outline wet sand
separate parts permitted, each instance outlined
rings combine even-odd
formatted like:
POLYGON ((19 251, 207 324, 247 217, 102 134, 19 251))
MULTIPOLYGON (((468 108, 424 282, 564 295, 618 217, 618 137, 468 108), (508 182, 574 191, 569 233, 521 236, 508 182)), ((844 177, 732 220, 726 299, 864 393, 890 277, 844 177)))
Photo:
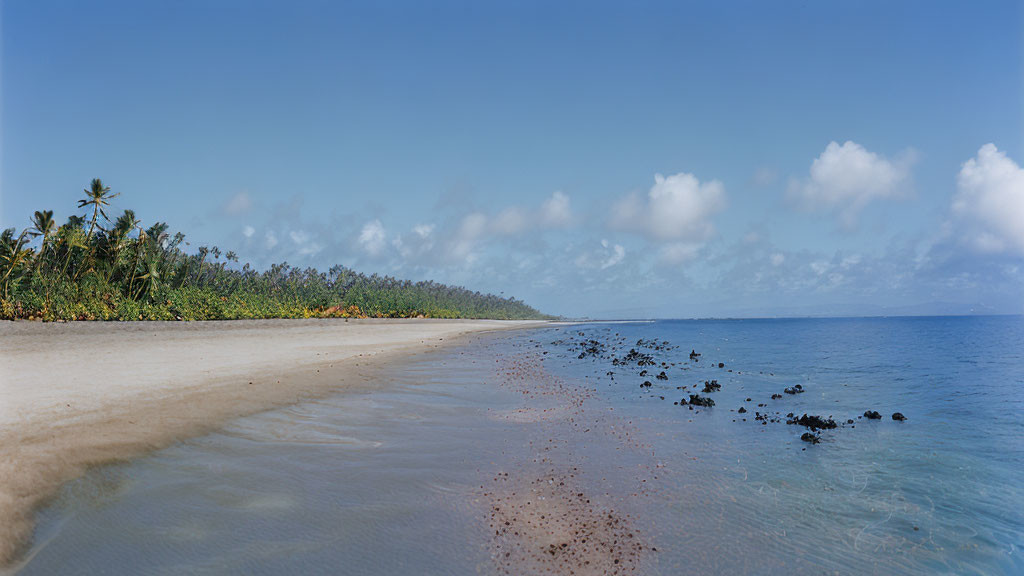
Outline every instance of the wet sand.
POLYGON ((538 326, 536 322, 412 320, 269 320, 261 321, 174 323, 77 323, 65 324, 5 323, 0 326, 0 476, 0 565, 11 561, 24 548, 32 532, 34 510, 52 496, 62 484, 84 473, 91 466, 132 458, 182 439, 212 431, 230 419, 352 387, 368 385, 379 366, 451 342, 468 333, 538 326))
POLYGON ((544 369, 544 356, 534 353, 523 353, 496 359, 496 382, 519 395, 524 405, 515 410, 496 411, 493 417, 531 427, 531 439, 522 453, 510 450, 507 468, 495 472, 489 484, 481 485, 479 501, 486 512, 491 538, 489 545, 494 571, 501 574, 541 574, 620 575, 650 573, 657 564, 657 548, 653 545, 648 525, 630 512, 644 508, 663 471, 650 446, 632 423, 619 417, 588 387, 561 380, 544 369))

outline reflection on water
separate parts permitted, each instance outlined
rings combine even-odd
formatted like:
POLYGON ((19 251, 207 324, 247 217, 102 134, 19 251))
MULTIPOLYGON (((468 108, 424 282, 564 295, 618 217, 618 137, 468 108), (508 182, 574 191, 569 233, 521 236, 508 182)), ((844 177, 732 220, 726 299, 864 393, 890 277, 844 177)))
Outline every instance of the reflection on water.
POLYGON ((59 499, 40 514, 33 551, 20 574, 164 573, 269 574, 468 574, 496 572, 486 498, 500 472, 526 476, 571 470, 573 489, 629 518, 629 533, 658 551, 643 564, 643 574, 1023 573, 1024 503, 1020 479, 1024 456, 1024 323, 1021 318, 916 319, 657 322, 561 328, 484 337, 467 346, 422 357, 386 373, 377 389, 350 393, 242 419, 217 434, 185 442, 135 462, 102 468, 67 486, 59 499), (613 367, 608 359, 578 358, 564 346, 551 343, 582 331, 590 338, 629 345, 642 337, 669 340, 681 349, 657 353, 669 376, 642 390, 638 367, 613 367), (824 433, 818 446, 800 441, 801 427, 754 421, 757 412, 818 414, 856 423, 824 433), (722 383, 714 408, 690 410, 671 403, 691 393, 679 389, 713 378, 722 383), (543 380, 586 390, 585 401, 539 383, 543 380), (808 392, 772 401, 771 395, 799 382, 808 392), (867 409, 883 412, 882 421, 856 419, 867 409), (887 416, 901 410, 910 420, 898 424, 887 416), (691 347, 704 353, 701 362, 688 361, 691 347), (511 373, 520 375, 518 387, 506 385, 511 373))
POLYGON ((389 375, 377 390, 345 394, 239 420, 220 433, 192 440, 130 464, 105 467, 68 486, 59 500, 41 514, 33 558, 20 574, 164 573, 327 574, 474 573, 488 558, 478 516, 465 499, 482 466, 499 456, 505 443, 515 441, 517 427, 488 416, 488 409, 512 402, 505 392, 483 386, 465 356, 456 352, 415 363, 389 375))

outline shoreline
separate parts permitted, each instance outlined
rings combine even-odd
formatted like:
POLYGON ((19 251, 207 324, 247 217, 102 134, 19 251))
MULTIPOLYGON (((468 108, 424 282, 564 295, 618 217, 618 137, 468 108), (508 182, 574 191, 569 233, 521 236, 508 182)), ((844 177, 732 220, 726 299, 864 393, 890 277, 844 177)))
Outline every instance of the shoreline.
POLYGON ((314 319, 193 322, 68 323, 64 324, 13 323, 0 326, 0 445, 0 567, 12 565, 31 540, 35 513, 64 483, 83 474, 90 467, 140 456, 182 439, 208 433, 235 418, 372 382, 380 365, 458 341, 471 334, 551 325, 544 321, 443 320, 323 320, 314 319))

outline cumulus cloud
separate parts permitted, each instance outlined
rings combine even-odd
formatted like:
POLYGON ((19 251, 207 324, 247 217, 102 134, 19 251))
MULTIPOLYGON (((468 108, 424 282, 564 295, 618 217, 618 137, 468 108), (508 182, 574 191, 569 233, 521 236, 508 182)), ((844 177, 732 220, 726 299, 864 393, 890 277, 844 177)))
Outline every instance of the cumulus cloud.
POLYGON ((449 244, 448 254, 459 260, 463 260, 472 263, 475 259, 475 254, 479 241, 484 235, 487 229, 488 218, 484 213, 474 212, 463 217, 449 244))
POLYGON ((821 155, 813 161, 807 179, 791 179, 787 191, 789 198, 803 209, 813 211, 833 211, 837 213, 841 226, 846 229, 856 228, 859 214, 867 204, 876 199, 900 197, 910 190, 911 182, 910 169, 914 162, 914 153, 908 150, 898 159, 890 160, 868 150, 854 142, 848 141, 841 145, 834 141, 829 143, 821 155))
POLYGON ((427 265, 460 266, 473 265, 488 247, 499 241, 534 241, 538 232, 567 227, 573 222, 569 196, 561 192, 555 192, 538 207, 509 206, 494 213, 475 211, 463 215, 440 228, 434 224, 417 224, 408 233, 390 236, 390 244, 397 250, 391 253, 385 249, 389 238, 379 221, 372 222, 365 227, 359 241, 369 256, 399 256, 391 263, 396 267, 411 264, 419 266, 427 265), (376 249, 366 245, 371 243, 376 249))
POLYGON ((250 225, 247 225, 243 227, 242 233, 245 238, 251 238, 255 233, 255 228, 250 225))
POLYGON ((706 239, 714 230, 710 217, 725 207, 725 189, 721 182, 714 180, 702 183, 693 174, 680 173, 666 177, 657 174, 653 185, 645 196, 634 193, 614 204, 610 225, 615 229, 636 233, 658 242, 671 242, 681 246, 680 241, 697 241, 706 239))
POLYGON ((572 214, 569 196, 560 191, 556 191, 542 203, 539 209, 530 209, 514 206, 503 209, 490 220, 489 227, 493 233, 502 236, 516 236, 535 229, 549 229, 564 228, 570 225, 572 221, 572 214))
POLYGON ((998 150, 994 144, 990 143, 981 147, 976 156, 963 164, 957 179, 957 192, 952 204, 952 212, 960 229, 961 238, 976 250, 989 253, 1002 253, 1006 252, 1024 255, 1024 170, 1004 153, 998 150))
POLYGON ((358 242, 365 252, 372 256, 379 256, 386 248, 388 243, 385 229, 379 218, 364 224, 358 237, 358 242))
POLYGON ((250 195, 246 192, 242 191, 235 194, 222 206, 222 210, 226 215, 233 216, 241 215, 247 213, 252 209, 253 203, 250 195))
POLYGON ((541 205, 540 216, 540 220, 543 225, 547 227, 554 228, 567 227, 572 221, 572 214, 569 196, 560 191, 556 191, 541 205))

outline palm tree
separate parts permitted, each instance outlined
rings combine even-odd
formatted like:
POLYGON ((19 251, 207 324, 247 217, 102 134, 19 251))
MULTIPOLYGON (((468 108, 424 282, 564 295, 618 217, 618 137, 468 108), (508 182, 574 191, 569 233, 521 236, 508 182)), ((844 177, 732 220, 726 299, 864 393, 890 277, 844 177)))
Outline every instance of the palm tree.
POLYGON ((13 234, 15 229, 9 227, 0 236, 0 271, 6 270, 2 278, 3 286, 3 297, 7 297, 11 280, 19 280, 14 274, 15 270, 30 257, 30 251, 24 247, 28 244, 28 230, 23 231, 16 239, 13 234))
MULTIPOLYGON (((137 220, 135 223, 138 231, 138 238, 136 241, 136 251, 135 258, 131 267, 131 279, 129 285, 129 296, 134 299, 135 297, 134 285, 140 263, 142 260, 145 248, 148 246, 148 239, 146 231, 140 227, 137 220)), ((155 262, 150 265, 155 266, 155 262)))
POLYGON ((55 224, 52 210, 46 210, 42 211, 35 211, 31 222, 33 227, 27 233, 34 237, 42 236, 40 251, 37 261, 37 269, 41 265, 44 258, 49 241, 50 235, 54 232, 55 224))
POLYGON ((91 188, 82 190, 87 195, 85 199, 79 200, 78 207, 81 208, 88 206, 92 206, 93 212, 87 237, 91 239, 93 232, 97 225, 98 217, 102 215, 105 220, 109 220, 103 209, 104 207, 109 205, 109 200, 116 198, 119 194, 110 194, 110 187, 104 186, 102 182, 98 177, 91 181, 91 188))
POLYGON ((58 228, 56 235, 58 246, 63 246, 66 253, 65 261, 61 271, 61 276, 65 275, 71 260, 73 253, 76 248, 86 249, 88 246, 86 239, 83 234, 84 218, 76 215, 71 215, 68 220, 67 223, 58 228))

